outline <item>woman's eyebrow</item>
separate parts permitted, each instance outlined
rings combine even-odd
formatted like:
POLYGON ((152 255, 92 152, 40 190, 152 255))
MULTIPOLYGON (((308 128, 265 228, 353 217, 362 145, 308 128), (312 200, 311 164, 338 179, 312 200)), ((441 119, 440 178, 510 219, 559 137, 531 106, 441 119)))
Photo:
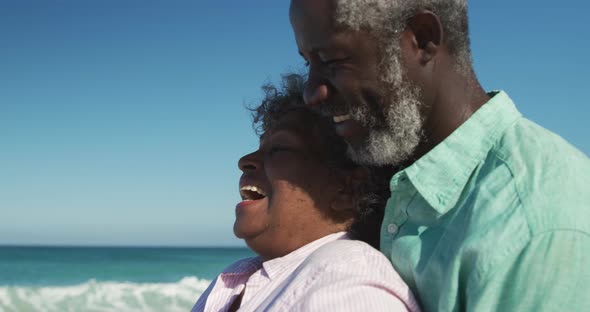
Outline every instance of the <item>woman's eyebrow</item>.
POLYGON ((273 140, 277 140, 278 139, 282 141, 286 139, 290 142, 297 144, 305 145, 306 141, 305 136, 302 135, 291 127, 286 127, 282 128, 283 127, 275 129, 269 138, 269 139, 273 140))

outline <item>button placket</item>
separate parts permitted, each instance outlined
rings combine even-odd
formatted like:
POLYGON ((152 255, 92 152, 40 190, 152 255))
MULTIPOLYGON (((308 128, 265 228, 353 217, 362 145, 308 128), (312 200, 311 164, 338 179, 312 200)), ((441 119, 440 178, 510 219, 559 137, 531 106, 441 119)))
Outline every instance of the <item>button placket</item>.
POLYGON ((404 172, 400 172, 391 179, 390 184, 391 195, 387 202, 381 230, 381 241, 380 248, 383 253, 391 259, 393 255, 392 253, 393 249, 392 248, 394 239, 399 235, 401 227, 408 219, 406 212, 406 207, 403 207, 404 201, 407 205, 407 199, 404 200, 406 196, 407 182, 405 182, 407 179, 404 172))
POLYGON ((388 225, 387 230, 388 233, 394 235, 396 234, 399 228, 395 223, 392 223, 388 225))
POLYGON ((393 240, 399 233, 401 228, 407 221, 409 217, 407 212, 408 208, 412 195, 409 190, 408 179, 404 176, 400 176, 397 180, 393 181, 391 185, 392 189, 392 193, 391 198, 394 202, 393 206, 394 212, 391 219, 389 219, 390 223, 388 224, 386 230, 390 235, 393 240))

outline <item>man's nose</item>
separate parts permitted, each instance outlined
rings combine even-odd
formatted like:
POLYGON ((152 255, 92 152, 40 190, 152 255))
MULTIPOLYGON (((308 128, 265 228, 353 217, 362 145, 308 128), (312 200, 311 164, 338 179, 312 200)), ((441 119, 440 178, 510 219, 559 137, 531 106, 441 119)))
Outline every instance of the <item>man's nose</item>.
POLYGON ((319 106, 326 102, 329 96, 329 89, 326 81, 315 76, 310 72, 309 78, 304 90, 304 100, 307 105, 314 107, 319 108, 319 106))

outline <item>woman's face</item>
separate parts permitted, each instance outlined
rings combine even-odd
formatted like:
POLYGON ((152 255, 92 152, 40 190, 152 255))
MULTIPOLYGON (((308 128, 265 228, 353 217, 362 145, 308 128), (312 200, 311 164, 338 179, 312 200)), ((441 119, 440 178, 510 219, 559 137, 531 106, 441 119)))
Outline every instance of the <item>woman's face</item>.
MULTIPOLYGON (((258 150, 241 158, 238 165, 243 174, 240 179, 240 193, 243 200, 236 206, 236 219, 234 225, 234 232, 236 236, 245 240, 252 249, 264 258, 270 259, 282 256, 314 240, 334 232, 345 230, 347 223, 337 223, 328 218, 325 213, 335 205, 347 205, 347 201, 340 199, 344 179, 330 170, 318 154, 323 147, 321 137, 305 126, 300 112, 292 112, 284 115, 275 126, 262 136, 258 150)), ((349 207, 338 207, 352 210, 352 202, 349 207)))

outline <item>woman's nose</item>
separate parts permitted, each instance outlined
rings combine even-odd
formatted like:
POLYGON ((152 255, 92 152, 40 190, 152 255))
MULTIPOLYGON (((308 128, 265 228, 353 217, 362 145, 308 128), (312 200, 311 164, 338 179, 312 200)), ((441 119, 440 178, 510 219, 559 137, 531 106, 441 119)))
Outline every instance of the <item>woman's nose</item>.
POLYGON ((260 168, 260 162, 257 157, 258 153, 258 151, 251 153, 240 158, 238 162, 238 166, 240 170, 244 172, 249 171, 254 171, 260 168))

